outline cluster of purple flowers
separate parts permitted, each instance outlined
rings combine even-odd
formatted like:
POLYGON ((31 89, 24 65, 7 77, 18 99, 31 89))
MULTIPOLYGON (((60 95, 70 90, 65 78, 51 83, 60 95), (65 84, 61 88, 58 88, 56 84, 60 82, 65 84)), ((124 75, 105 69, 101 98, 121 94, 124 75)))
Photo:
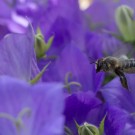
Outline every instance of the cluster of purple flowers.
POLYGON ((130 52, 135 49, 135 21, 134 16, 135 4, 134 0, 90 0, 87 4, 87 9, 82 9, 80 0, 0 0, 0 80, 0 135, 135 135, 135 74, 127 75, 126 76, 130 90, 130 92, 124 89, 121 85, 118 77, 108 78, 108 76, 102 72, 97 74, 95 70, 95 65, 90 63, 89 56, 95 60, 106 56, 120 53, 119 51, 124 50, 124 54, 128 52, 134 56, 135 52, 130 52))

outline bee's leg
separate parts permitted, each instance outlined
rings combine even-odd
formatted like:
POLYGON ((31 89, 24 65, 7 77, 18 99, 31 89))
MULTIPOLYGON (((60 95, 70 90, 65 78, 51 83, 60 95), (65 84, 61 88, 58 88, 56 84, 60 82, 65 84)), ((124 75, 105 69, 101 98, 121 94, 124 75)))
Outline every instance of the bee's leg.
POLYGON ((128 90, 129 90, 128 87, 127 81, 125 76, 123 72, 119 69, 116 69, 115 72, 119 77, 121 82, 122 86, 128 90))

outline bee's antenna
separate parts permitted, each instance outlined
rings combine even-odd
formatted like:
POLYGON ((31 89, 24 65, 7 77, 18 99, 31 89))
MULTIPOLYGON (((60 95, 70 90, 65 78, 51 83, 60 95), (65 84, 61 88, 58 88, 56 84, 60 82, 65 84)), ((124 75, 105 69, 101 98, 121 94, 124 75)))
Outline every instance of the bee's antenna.
POLYGON ((97 60, 93 58, 94 57, 89 56, 89 59, 91 59, 95 61, 97 60))
POLYGON ((89 56, 90 62, 90 64, 94 64, 93 63, 97 64, 96 60, 93 58, 89 56), (92 61, 91 62, 91 60, 92 60, 92 61))

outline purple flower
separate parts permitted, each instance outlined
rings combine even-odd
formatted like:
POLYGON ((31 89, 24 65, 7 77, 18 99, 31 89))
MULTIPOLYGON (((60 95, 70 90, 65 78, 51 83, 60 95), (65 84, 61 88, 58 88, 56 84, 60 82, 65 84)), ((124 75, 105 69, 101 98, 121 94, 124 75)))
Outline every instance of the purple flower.
POLYGON ((8 75, 13 77, 17 77, 17 78, 29 81, 32 78, 38 73, 38 68, 36 64, 34 50, 34 36, 31 28, 30 26, 27 32, 28 33, 22 34, 10 34, 5 36, 0 42, 0 75, 8 75))
MULTIPOLYGON (((69 76, 69 81, 74 81, 79 83, 83 86, 82 87, 81 89, 86 90, 91 90, 96 91, 101 87, 104 76, 104 73, 100 73, 96 74, 95 69, 95 64, 89 64, 89 61, 94 63, 96 60, 108 54, 110 55, 111 54, 119 55, 128 51, 130 47, 127 49, 126 45, 111 35, 107 33, 99 34, 101 33, 92 33, 88 32, 85 36, 85 51, 83 51, 79 49, 73 44, 68 44, 62 48, 62 49, 58 56, 57 56, 55 61, 47 72, 44 74, 43 79, 45 81, 49 81, 53 80, 58 81, 63 81, 65 84, 65 79, 67 74, 70 72, 72 75, 72 77, 69 76), (88 59, 90 55, 93 58, 88 59)), ((38 64, 40 69, 42 69, 46 62, 47 61, 41 60, 38 64)), ((72 88, 75 89, 77 88, 72 88)))
MULTIPOLYGON (((78 82, 81 86, 82 87, 75 85, 70 85, 71 91, 81 90, 88 91, 88 90, 97 91, 101 84, 103 77, 101 74, 97 75, 95 71, 95 67, 93 65, 89 63, 89 60, 87 56, 79 49, 76 46, 68 44, 63 50, 55 62, 53 62, 43 76, 43 81, 53 81, 51 80, 58 81, 62 81, 66 85, 70 83, 71 82, 78 82)), ((42 61, 39 65, 40 69, 42 69, 42 68, 45 63, 45 61, 42 61)))
POLYGON ((0 24, 3 24, 7 26, 11 31, 18 32, 23 32, 26 28, 28 25, 28 23, 25 16, 29 17, 35 30, 39 27, 41 28, 47 40, 50 36, 54 35, 55 36, 54 43, 53 47, 58 46, 62 44, 63 45, 67 42, 72 42, 70 41, 76 42, 76 45, 79 45, 81 49, 82 47, 83 49, 83 37, 81 38, 83 30, 83 17, 82 13, 79 8, 78 1, 79 0, 68 0, 70 1, 65 0, 61 1, 62 0, 53 1, 55 0, 49 0, 31 1, 33 0, 27 1, 21 1, 19 0, 10 2, 5 1, 1 1, 0 4, 1 9, 5 9, 3 10, 5 11, 0 14, 0 24))
POLYGON ((100 124, 103 119, 104 118, 105 118, 104 125, 104 131, 105 135, 114 135, 122 135, 124 129, 125 133, 126 132, 130 130, 126 130, 126 125, 130 123, 128 123, 129 114, 124 111, 124 110, 114 106, 109 106, 105 103, 101 102, 93 93, 89 92, 81 92, 79 93, 73 94, 69 96, 66 97, 65 101, 66 101, 64 114, 66 119, 65 124, 74 134, 77 134, 77 129, 75 124, 75 120, 79 125, 81 125, 85 122, 87 122, 94 125, 98 128, 100 127, 100 124))
POLYGON ((78 0, 33 0, 27 0, 23 1, 19 0, 14 0, 11 2, 6 0, 4 1, 0 1, 0 8, 4 11, 0 13, 0 25, 3 29, 1 31, 0 38, 9 31, 20 32, 25 31, 28 24, 28 22, 25 16, 27 16, 32 23, 35 31, 39 26, 43 34, 46 42, 51 36, 55 36, 50 48, 46 53, 44 58, 38 61, 39 70, 38 68, 34 50, 34 36, 32 30, 28 27, 28 32, 24 34, 13 34, 7 35, 4 39, 0 41, 0 75, 7 75, 15 78, 4 77, 0 77, 0 134, 8 135, 9 134, 14 135, 18 134, 23 135, 45 135, 62 135, 64 127, 64 119, 63 114, 65 117, 65 126, 71 129, 75 135, 77 133, 77 129, 75 125, 75 120, 80 126, 87 122, 94 125, 98 128, 102 119, 105 118, 105 126, 104 135, 125 135, 134 134, 135 121, 134 120, 135 105, 134 96, 134 76, 130 77, 127 76, 129 86, 132 92, 130 93, 124 90, 117 78, 102 88, 102 84, 104 77, 104 73, 95 74, 95 65, 96 60, 106 55, 113 55, 113 53, 122 54, 118 51, 121 47, 128 51, 128 50, 123 43, 111 35, 110 31, 117 32, 117 28, 115 23, 114 14, 115 9, 122 3, 130 5, 132 0, 128 2, 124 0, 118 2, 110 1, 94 1, 87 11, 82 11, 79 9, 78 0), (51 59, 52 62, 42 77, 42 79, 45 84, 37 84, 32 86, 21 80, 30 81, 51 59), (63 85, 58 83, 53 83, 54 81, 64 83, 65 99, 65 111, 63 107, 64 101, 62 93, 63 85), (99 31, 92 31, 92 28, 99 31), (92 57, 89 61, 89 56, 92 57), (91 61, 95 64, 90 64, 91 61))
POLYGON ((129 74, 131 75, 126 75, 126 76, 128 83, 130 92, 124 89, 121 85, 119 78, 114 79, 114 80, 109 83, 101 90, 105 100, 109 106, 114 106, 118 107, 128 113, 128 117, 129 117, 125 127, 123 130, 125 134, 126 135, 130 134, 131 133, 135 133, 134 129, 135 125, 134 117, 135 107, 134 109, 135 101, 135 90, 134 81, 135 75, 133 74, 129 74))
POLYGON ((49 50, 48 54, 53 55, 58 55, 60 51, 61 52, 63 48, 69 44, 73 44, 72 43, 82 50, 84 49, 84 35, 85 31, 84 27, 84 20, 83 13, 80 11, 78 3, 78 0, 68 0, 70 1, 65 0, 61 1, 62 0, 60 0, 54 1, 49 1, 45 11, 42 11, 41 15, 40 15, 38 24, 41 28, 42 29, 46 39, 50 38, 50 36, 54 35, 54 40, 52 46, 53 47, 49 50))
POLYGON ((63 98, 62 89, 63 85, 59 83, 52 83, 40 84, 32 86, 22 81, 8 77, 4 76, 1 76, 0 79, 0 130, 0 134, 9 135, 19 135, 17 134, 24 135, 45 135, 43 134, 50 135, 62 135, 63 133, 63 128, 64 118, 62 114, 63 110, 64 101, 63 98))
MULTIPOLYGON (((75 134, 77 131, 77 127, 76 129, 75 121, 79 124, 81 124, 89 120, 89 113, 93 110, 97 108, 101 108, 100 107, 102 104, 102 102, 97 98, 95 96, 92 92, 88 91, 90 92, 80 92, 70 95, 68 95, 65 99, 65 109, 64 113, 65 117, 65 123, 68 128, 70 128, 75 134)), ((95 115, 91 116, 94 117, 94 116, 95 115)), ((96 119, 97 121, 99 120, 97 119, 96 119)), ((100 112, 101 114, 101 109, 100 112)))

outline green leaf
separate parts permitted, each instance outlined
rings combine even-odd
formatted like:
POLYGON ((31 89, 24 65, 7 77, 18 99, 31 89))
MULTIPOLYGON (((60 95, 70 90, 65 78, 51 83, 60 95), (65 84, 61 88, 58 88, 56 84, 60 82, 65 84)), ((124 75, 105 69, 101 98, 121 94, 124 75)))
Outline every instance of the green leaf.
POLYGON ((30 83, 33 84, 37 83, 41 78, 43 74, 47 68, 50 64, 52 62, 50 62, 46 65, 45 66, 41 71, 38 75, 37 73, 37 75, 34 79, 30 80, 30 83))
POLYGON ((105 115, 100 123, 99 128, 99 134, 102 135, 104 134, 104 124, 106 116, 107 115, 105 115))

